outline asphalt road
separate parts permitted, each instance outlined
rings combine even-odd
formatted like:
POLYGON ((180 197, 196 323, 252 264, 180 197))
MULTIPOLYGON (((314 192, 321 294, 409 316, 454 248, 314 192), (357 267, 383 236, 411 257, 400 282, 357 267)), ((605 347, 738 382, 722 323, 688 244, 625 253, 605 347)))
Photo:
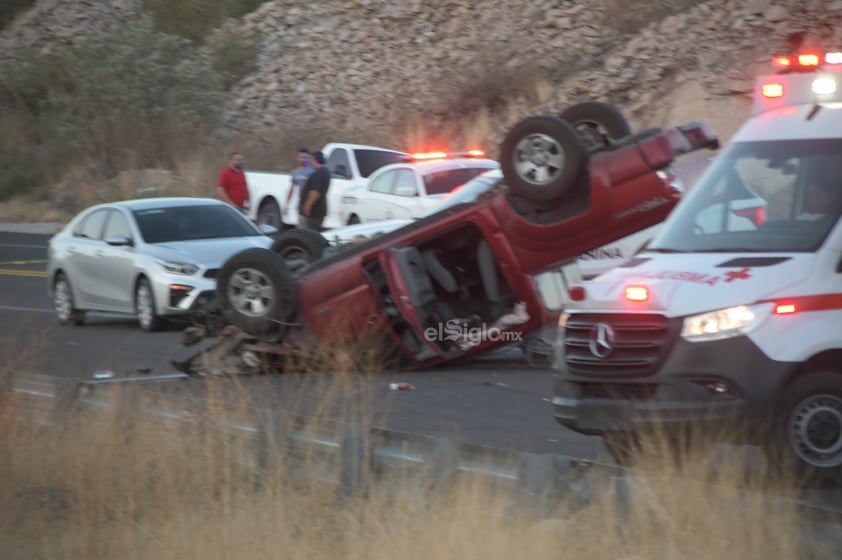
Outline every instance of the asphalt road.
MULTIPOLYGON (((518 349, 506 349, 459 366, 404 373, 365 374, 339 379, 318 374, 247 376, 221 381, 235 398, 245 395, 257 405, 306 414, 334 416, 340 420, 352 413, 389 429, 429 435, 454 437, 473 443, 523 451, 554 453, 592 459, 605 456, 600 438, 582 436, 561 427, 553 420, 548 402, 552 385, 551 371, 527 365, 518 349), (406 382, 415 386, 415 391, 390 391, 389 383, 406 382)), ((107 370, 119 377, 150 377, 175 373, 170 360, 184 358, 188 352, 181 344, 181 329, 176 327, 162 332, 148 333, 141 331, 133 318, 107 314, 89 314, 82 327, 61 326, 56 322, 46 290, 45 265, 47 235, 0 232, 0 329, 7 334, 0 338, 0 350, 6 370, 88 379, 96 372, 107 370)), ((220 380, 192 377, 186 380, 144 383, 151 385, 178 385, 178 390, 197 392, 219 389, 220 380)))

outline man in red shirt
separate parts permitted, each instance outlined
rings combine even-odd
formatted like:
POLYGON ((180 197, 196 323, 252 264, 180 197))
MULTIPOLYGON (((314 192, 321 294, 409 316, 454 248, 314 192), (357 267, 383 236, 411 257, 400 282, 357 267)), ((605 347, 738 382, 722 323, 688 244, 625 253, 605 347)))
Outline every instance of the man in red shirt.
POLYGON ((218 190, 220 198, 242 212, 247 213, 249 200, 249 196, 245 174, 243 170, 243 164, 244 158, 240 153, 235 152, 230 155, 230 165, 221 171, 218 180, 218 190))

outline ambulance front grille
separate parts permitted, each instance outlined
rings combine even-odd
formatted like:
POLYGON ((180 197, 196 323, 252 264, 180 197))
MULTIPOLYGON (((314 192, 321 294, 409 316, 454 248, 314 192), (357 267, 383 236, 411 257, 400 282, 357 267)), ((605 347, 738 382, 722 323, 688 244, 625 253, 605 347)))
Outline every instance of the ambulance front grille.
POLYGON ((574 314, 569 317, 564 332, 564 356, 568 372, 574 375, 589 376, 637 377, 654 374, 665 358, 670 348, 680 334, 681 323, 680 319, 671 320, 661 314, 631 314, 574 314))

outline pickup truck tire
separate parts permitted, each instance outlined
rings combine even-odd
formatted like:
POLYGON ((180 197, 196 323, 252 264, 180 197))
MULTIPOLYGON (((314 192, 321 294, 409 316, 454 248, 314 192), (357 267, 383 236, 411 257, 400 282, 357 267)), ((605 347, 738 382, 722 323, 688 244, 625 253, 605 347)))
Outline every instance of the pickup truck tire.
POLYGON ((561 118, 550 116, 533 116, 520 121, 505 136, 500 149, 501 168, 506 182, 512 193, 530 201, 540 203, 555 200, 565 195, 578 184, 588 165, 588 151, 580 133, 570 124, 561 118))
POLYGON ((280 231, 283 229, 283 223, 281 217, 281 211, 279 206, 274 199, 270 199, 262 201, 257 214, 257 225, 269 225, 280 231))
POLYGON ((619 110, 612 105, 605 103, 592 101, 575 104, 561 112, 560 117, 570 123, 581 135, 589 152, 597 152, 608 148, 612 145, 612 141, 631 135, 631 128, 628 122, 619 110))
POLYGON ((293 319, 297 305, 294 293, 293 276, 282 257, 270 250, 261 248, 252 248, 237 253, 227 260, 220 270, 217 280, 217 297, 220 309, 225 319, 248 334, 266 340, 277 340, 285 331, 286 324, 293 319))
POLYGON ((823 486, 827 484, 835 485, 842 482, 842 373, 827 371, 818 371, 801 377, 786 387, 772 437, 767 439, 766 455, 773 474, 800 484, 823 486))
POLYGON ((306 262, 311 262, 319 259, 329 244, 328 240, 320 233, 309 229, 296 229, 287 230, 274 236, 275 240, 272 245, 271 250, 286 260, 293 259, 302 260, 306 262))

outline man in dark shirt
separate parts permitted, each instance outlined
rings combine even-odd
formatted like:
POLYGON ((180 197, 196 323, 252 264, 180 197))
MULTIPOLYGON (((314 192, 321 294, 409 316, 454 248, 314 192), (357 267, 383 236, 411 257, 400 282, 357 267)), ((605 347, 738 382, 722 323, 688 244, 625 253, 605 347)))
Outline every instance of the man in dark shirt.
POLYGON ((320 150, 312 154, 311 163, 313 170, 301 190, 299 201, 299 227, 320 231, 327 212, 327 202, 326 197, 331 178, 329 170, 325 165, 325 156, 320 150))

